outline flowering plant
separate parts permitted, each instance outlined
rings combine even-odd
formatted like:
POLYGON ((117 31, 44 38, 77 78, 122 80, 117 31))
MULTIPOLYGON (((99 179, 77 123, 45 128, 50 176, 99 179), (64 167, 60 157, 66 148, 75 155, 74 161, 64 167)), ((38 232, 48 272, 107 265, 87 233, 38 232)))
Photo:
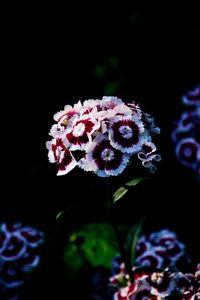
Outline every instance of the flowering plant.
MULTIPOLYGON (((65 175, 76 167, 78 167, 85 171, 90 171, 100 177, 107 177, 120 175, 126 168, 128 164, 137 162, 152 173, 156 172, 156 162, 161 161, 161 156, 156 153, 157 148, 153 141, 154 135, 159 134, 161 130, 155 125, 154 118, 144 111, 134 102, 125 103, 120 99, 116 97, 109 97, 105 96, 100 100, 86 100, 82 103, 80 101, 72 106, 67 104, 63 110, 54 115, 55 124, 51 128, 49 133, 53 140, 46 142, 49 161, 58 165, 58 171, 57 175, 65 175)), ((120 232, 113 215, 113 204, 125 195, 129 187, 134 186, 140 182, 142 178, 140 177, 127 182, 124 187, 119 188, 113 195, 111 200, 109 189, 109 185, 107 183, 107 190, 108 210, 111 220, 118 242, 120 251, 125 264, 127 273, 132 274, 131 261, 135 255, 135 250, 141 229, 143 219, 134 227, 131 230, 131 238, 128 238, 128 246, 123 244, 120 232)))
POLYGON ((102 100, 87 100, 82 103, 80 101, 73 106, 69 105, 65 106, 63 111, 58 112, 53 116, 56 123, 52 127, 49 134, 52 136, 52 140, 47 142, 48 155, 50 163, 57 163, 58 167, 58 171, 57 175, 65 175, 77 166, 86 171, 90 171, 101 177, 117 176, 123 172, 131 159, 140 161, 143 166, 153 172, 157 169, 154 162, 161 160, 160 155, 156 154, 156 146, 152 141, 152 135, 161 133, 159 128, 155 126, 154 119, 148 114, 143 112, 134 102, 125 104, 122 100, 116 97, 103 97, 102 100))

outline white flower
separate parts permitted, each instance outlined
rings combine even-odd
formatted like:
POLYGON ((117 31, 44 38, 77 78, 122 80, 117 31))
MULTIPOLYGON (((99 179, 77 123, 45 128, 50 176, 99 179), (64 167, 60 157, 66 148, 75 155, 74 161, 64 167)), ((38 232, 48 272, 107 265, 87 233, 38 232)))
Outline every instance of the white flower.
POLYGON ((85 157, 82 161, 82 167, 87 166, 91 166, 89 167, 84 167, 90 169, 94 172, 99 176, 101 177, 116 176, 121 173, 122 173, 126 166, 129 160, 129 155, 125 154, 118 150, 112 147, 109 140, 107 136, 102 135, 98 135, 94 140, 94 142, 88 150, 88 152, 85 157))
POLYGON ((65 129, 65 127, 60 124, 54 124, 51 129, 50 131, 50 135, 55 138, 60 138, 64 135, 65 129))
POLYGON ((86 115, 82 115, 84 116, 78 117, 76 116, 70 120, 68 127, 66 130, 66 137, 69 142, 71 151, 78 150, 82 150, 86 149, 86 148, 92 140, 92 136, 93 132, 100 128, 100 122, 99 122, 94 118, 92 116, 86 115))
POLYGON ((110 123, 109 134, 109 136, 110 142, 113 147, 119 150, 124 153, 128 153, 133 154, 138 153, 141 149, 141 147, 144 142, 145 135, 141 134, 144 132, 144 126, 141 120, 135 116, 117 116, 113 118, 112 119, 110 123))

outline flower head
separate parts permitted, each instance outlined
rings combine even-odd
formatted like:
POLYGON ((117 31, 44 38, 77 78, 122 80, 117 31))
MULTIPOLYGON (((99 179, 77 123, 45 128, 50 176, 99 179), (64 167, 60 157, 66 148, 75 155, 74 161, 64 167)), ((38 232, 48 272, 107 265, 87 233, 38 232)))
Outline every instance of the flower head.
POLYGON ((188 91, 182 98, 183 103, 189 107, 188 111, 182 113, 180 118, 176 124, 174 129, 172 133, 172 139, 175 144, 175 153, 177 158, 181 163, 181 164, 194 170, 197 180, 200 180, 199 170, 200 160, 200 84, 191 91, 188 91))
POLYGON ((17 297, 13 291, 20 286, 24 284, 25 274, 33 270, 40 262, 40 258, 38 254, 36 249, 43 241, 43 233, 29 226, 23 227, 21 223, 17 223, 11 224, 4 223, 0 225, 0 289, 6 296, 9 295, 9 299, 17 299, 17 297), (12 297, 10 295, 13 294, 12 297))
POLYGON ((57 123, 52 126, 49 134, 54 138, 46 143, 49 161, 58 165, 58 175, 65 175, 77 166, 86 171, 91 171, 101 177, 115 176, 122 173, 130 161, 139 160, 143 166, 153 172, 156 168, 154 163, 160 160, 160 156, 155 153, 156 147, 152 140, 152 136, 159 133, 159 128, 155 126, 153 118, 141 110, 139 106, 134 103, 125 103, 120 99, 116 97, 108 97, 104 96, 101 100, 96 100, 90 99, 83 102, 79 102, 73 106, 68 105, 61 111, 54 115, 54 119, 57 123), (77 160, 75 152, 79 150, 82 154, 77 160))
MULTIPOLYGON (((164 228, 163 230, 142 235, 139 239, 136 246, 136 254, 135 261, 131 264, 132 272, 128 274, 121 256, 117 256, 113 259, 112 266, 112 275, 109 280, 110 284, 113 286, 114 292, 113 300, 135 300, 139 299, 144 300, 150 299, 154 300, 175 299, 177 298, 167 298, 178 293, 186 294, 192 291, 194 296, 198 295, 199 291, 196 287, 198 285, 200 276, 199 265, 195 275, 189 274, 189 278, 184 274, 177 272, 177 261, 185 255, 185 246, 177 238, 176 233, 164 228), (188 292, 189 285, 190 288, 188 292), (180 290, 181 287, 182 293, 180 290)), ((192 298, 183 298, 184 300, 189 299, 194 299, 192 298)))

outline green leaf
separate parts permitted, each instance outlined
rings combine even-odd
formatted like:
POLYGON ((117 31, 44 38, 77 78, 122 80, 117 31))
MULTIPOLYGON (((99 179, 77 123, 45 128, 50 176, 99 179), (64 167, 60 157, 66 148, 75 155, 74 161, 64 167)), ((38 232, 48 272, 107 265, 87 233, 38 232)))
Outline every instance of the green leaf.
POLYGON ((120 187, 120 188, 116 190, 116 191, 113 195, 113 203, 117 202, 117 201, 123 197, 128 191, 129 190, 123 187, 120 187))
POLYGON ((126 183, 125 185, 129 187, 135 186, 145 179, 145 177, 140 177, 136 178, 126 183))
POLYGON ((75 203, 72 204, 63 210, 59 212, 56 216, 56 219, 57 221, 64 217, 64 214, 69 213, 71 213, 77 211, 79 209, 79 205, 75 203))
POLYGON ((125 241, 125 248, 130 258, 130 262, 132 266, 135 262, 136 254, 136 247, 142 231, 143 224, 145 220, 146 217, 143 217, 139 222, 130 229, 127 235, 127 237, 125 241))
POLYGON ((65 210, 63 210, 59 212, 56 216, 56 220, 61 219, 59 218, 63 217, 63 214, 67 211, 65 210))
POLYGON ((66 268, 66 272, 68 276, 74 278, 85 264, 89 263, 93 267, 102 267, 106 268, 110 271, 112 264, 112 259, 116 256, 119 251, 118 244, 111 224, 107 223, 91 223, 87 224, 83 224, 76 229, 77 230, 72 231, 66 242, 66 246, 64 248, 63 258, 64 260, 64 264, 66 268))

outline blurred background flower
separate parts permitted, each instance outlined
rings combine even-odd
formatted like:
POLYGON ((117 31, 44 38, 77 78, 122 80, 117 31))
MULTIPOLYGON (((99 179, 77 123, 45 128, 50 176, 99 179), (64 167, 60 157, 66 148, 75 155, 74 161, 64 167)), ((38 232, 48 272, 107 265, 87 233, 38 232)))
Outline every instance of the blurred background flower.
POLYGON ((18 288, 24 284, 27 274, 34 270, 38 265, 40 261, 40 257, 37 249, 43 241, 43 233, 35 228, 28 226, 24 226, 20 223, 11 223, 13 224, 2 223, 0 226, 0 296, 8 300, 18 299, 18 288))
POLYGON ((183 165, 187 167, 192 169, 196 175, 196 179, 200 181, 200 120, 200 83, 193 90, 189 91, 182 97, 182 102, 188 107, 188 111, 182 113, 180 119, 176 122, 175 127, 172 133, 172 139, 175 144, 175 153, 177 158, 181 163, 183 165))

